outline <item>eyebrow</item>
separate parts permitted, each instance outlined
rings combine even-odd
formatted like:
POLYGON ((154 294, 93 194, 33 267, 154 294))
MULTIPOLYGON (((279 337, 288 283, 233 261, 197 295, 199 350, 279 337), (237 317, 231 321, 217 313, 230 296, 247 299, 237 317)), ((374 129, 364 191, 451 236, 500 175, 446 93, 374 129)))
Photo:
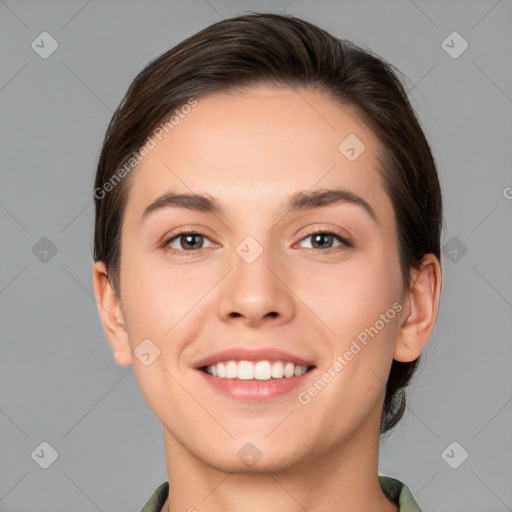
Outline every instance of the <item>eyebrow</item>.
MULTIPOLYGON (((293 194, 290 198, 286 209, 286 213, 324 207, 334 205, 341 203, 347 203, 359 206, 376 222, 378 222, 377 216, 374 210, 369 203, 359 196, 350 191, 342 189, 320 189, 322 190, 302 191, 293 194)), ((144 209, 141 221, 147 217, 150 213, 167 208, 180 208, 189 210, 223 215, 224 210, 216 199, 206 194, 194 193, 185 193, 169 192, 160 196, 144 209)))

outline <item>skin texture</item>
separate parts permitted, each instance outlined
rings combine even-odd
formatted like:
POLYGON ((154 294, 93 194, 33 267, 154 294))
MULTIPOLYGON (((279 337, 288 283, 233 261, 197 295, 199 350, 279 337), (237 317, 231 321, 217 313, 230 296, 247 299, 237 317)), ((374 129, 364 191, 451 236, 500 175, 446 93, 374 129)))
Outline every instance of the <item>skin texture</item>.
POLYGON ((249 88, 244 94, 201 97, 188 115, 150 151, 134 171, 122 230, 120 297, 110 287, 103 262, 94 264, 94 286, 103 325, 118 365, 133 365, 143 393, 151 409, 162 422, 171 495, 162 510, 237 511, 329 511, 398 510, 383 494, 377 479, 379 428, 386 382, 392 360, 411 361, 419 356, 434 328, 441 285, 440 265, 434 255, 426 255, 421 271, 412 271, 411 287, 405 290, 400 274, 395 217, 390 199, 383 188, 376 156, 382 145, 351 107, 338 105, 319 92, 266 86, 249 88), (313 362, 316 366, 303 387, 272 400, 253 404, 230 399, 212 389, 193 366, 196 361, 221 349, 235 346, 281 348, 313 362), (296 395, 313 384, 351 345, 361 331, 373 325, 396 302, 403 307, 308 404, 300 404, 296 395), (293 192, 342 187, 361 197, 375 210, 377 222, 360 206, 348 202, 285 214, 286 203, 293 192), (225 211, 222 215, 176 208, 161 209, 140 220, 146 206, 167 191, 206 193, 217 199, 225 211), (332 238, 332 249, 316 246, 307 229, 338 233, 353 240, 352 248, 332 238), (337 147, 351 133, 365 143, 364 153, 350 162, 337 147), (160 356, 147 367, 132 352, 148 337, 160 349, 160 356), (249 265, 235 249, 249 235, 264 249, 261 255, 249 265), (191 252, 183 238, 177 238, 166 248, 159 245, 177 234, 197 229, 208 236, 195 242, 205 248, 191 252), (249 441, 263 454, 255 466, 248 469, 236 454, 249 441))

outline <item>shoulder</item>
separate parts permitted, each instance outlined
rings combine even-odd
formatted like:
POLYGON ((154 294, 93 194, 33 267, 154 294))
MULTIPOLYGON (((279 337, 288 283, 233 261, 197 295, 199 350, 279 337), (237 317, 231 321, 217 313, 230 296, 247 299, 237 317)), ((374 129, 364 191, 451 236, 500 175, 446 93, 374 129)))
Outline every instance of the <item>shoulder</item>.
POLYGON ((418 505, 409 489, 405 484, 398 480, 387 476, 379 475, 379 483, 385 495, 392 501, 399 506, 399 512, 422 512, 418 505))
POLYGON ((167 498, 169 489, 169 485, 168 480, 159 485, 142 509, 141 512, 160 512, 167 498))

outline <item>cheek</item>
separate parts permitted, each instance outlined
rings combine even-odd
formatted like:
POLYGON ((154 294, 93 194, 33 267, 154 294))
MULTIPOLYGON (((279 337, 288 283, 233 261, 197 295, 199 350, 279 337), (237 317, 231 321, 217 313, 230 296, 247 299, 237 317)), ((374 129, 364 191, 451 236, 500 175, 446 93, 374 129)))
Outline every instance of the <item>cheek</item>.
POLYGON ((340 265, 317 267, 313 279, 302 276, 297 284, 297 294, 316 316, 315 323, 324 334, 326 355, 324 362, 326 371, 341 355, 343 368, 334 388, 339 388, 342 396, 349 384, 355 397, 359 396, 361 400, 374 400, 381 394, 392 359, 398 327, 398 310, 402 307, 401 303, 399 271, 396 261, 392 263, 378 251, 340 265))
POLYGON ((161 346, 167 340, 174 337, 175 333, 180 330, 182 323, 186 324, 193 309, 198 302, 217 282, 218 278, 212 265, 201 265, 200 268, 193 265, 171 265, 161 253, 150 256, 134 253, 132 258, 124 260, 121 275, 121 285, 123 292, 123 305, 129 322, 132 338, 151 338, 161 346))
POLYGON ((347 329, 353 326, 365 327, 368 322, 374 323, 399 297, 399 281, 396 269, 389 267, 386 259, 370 256, 337 265, 318 266, 307 275, 300 275, 297 285, 299 289, 298 294, 310 308, 332 328, 337 335, 347 334, 347 329))

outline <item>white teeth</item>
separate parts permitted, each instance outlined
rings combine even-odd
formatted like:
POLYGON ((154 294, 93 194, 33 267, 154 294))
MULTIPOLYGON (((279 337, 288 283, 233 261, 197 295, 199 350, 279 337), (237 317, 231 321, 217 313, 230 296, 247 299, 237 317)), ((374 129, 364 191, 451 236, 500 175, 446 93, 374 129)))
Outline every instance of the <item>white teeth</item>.
POLYGON ((303 374, 304 372, 302 370, 303 367, 301 366, 295 366, 294 371, 294 376, 299 376, 303 374))
MULTIPOLYGON (((246 361, 239 361, 237 368, 238 369, 237 373, 230 378, 238 378, 242 380, 252 380, 254 377, 254 366, 252 362, 246 361)), ((232 362, 236 368, 236 363, 233 361, 229 361, 232 362)))
POLYGON ((240 360, 242 361, 229 360, 206 367, 206 373, 216 377, 232 379, 249 380, 266 380, 284 378, 303 375, 307 370, 309 366, 297 365, 291 362, 276 361, 272 362, 266 360, 255 362, 240 360))
POLYGON ((293 363, 287 362, 284 368, 284 376, 288 378, 294 376, 295 365, 293 363))
POLYGON ((238 373, 237 369, 237 365, 235 361, 228 361, 226 365, 226 372, 225 377, 228 378, 232 378, 230 379, 236 378, 238 373))
POLYGON ((282 362, 280 361, 276 361, 278 362, 274 362, 271 366, 271 374, 272 378, 280 378, 284 377, 284 366, 282 362))
POLYGON ((254 366, 254 378, 257 380, 270 380, 272 375, 270 361, 259 361, 254 366))

